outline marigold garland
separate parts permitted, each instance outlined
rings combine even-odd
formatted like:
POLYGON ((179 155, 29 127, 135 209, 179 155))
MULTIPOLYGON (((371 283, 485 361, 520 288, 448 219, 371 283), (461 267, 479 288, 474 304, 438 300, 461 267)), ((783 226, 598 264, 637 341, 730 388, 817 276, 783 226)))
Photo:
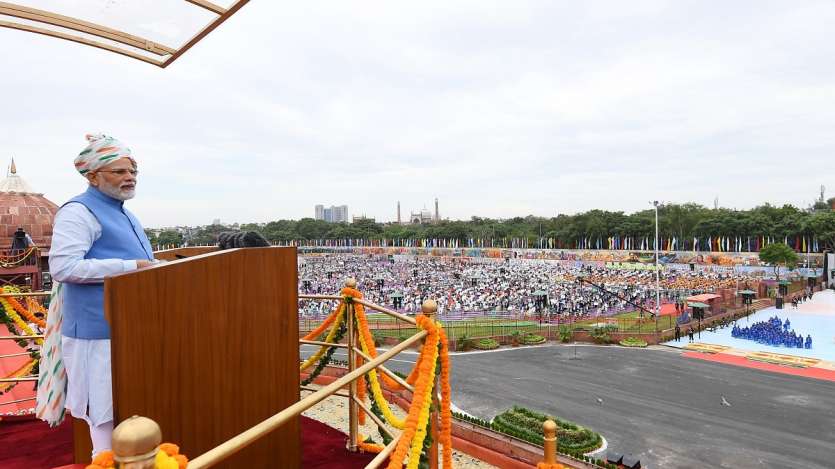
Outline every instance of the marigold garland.
POLYGON ((451 405, 451 388, 450 375, 451 371, 449 358, 448 339, 444 329, 439 327, 440 340, 439 357, 441 368, 440 384, 441 390, 441 402, 439 432, 439 440, 442 447, 442 457, 443 467, 452 467, 452 443, 451 424, 452 420, 451 405))
MULTIPOLYGON (((421 314, 416 317, 417 325, 429 333, 424 343, 421 354, 427 354, 421 365, 420 373, 414 388, 413 398, 402 435, 389 461, 388 469, 401 469, 405 457, 413 445, 417 442, 419 460, 419 452, 423 442, 423 438, 416 442, 422 416, 425 411, 428 420, 428 413, 431 402, 431 393, 434 383, 434 371, 437 360, 430 360, 429 357, 437 357, 438 335, 436 326, 425 316, 421 314)), ((422 434, 425 438, 425 428, 422 434)))
MULTIPOLYGON (((421 370, 422 374, 426 374, 428 383, 422 401, 422 407, 418 415, 417 429, 415 433, 409 453, 409 461, 406 469, 417 469, 427 433, 428 424, 430 416, 430 412, 433 399, 432 392, 434 388, 438 350, 438 338, 437 327, 430 334, 426 340, 424 352, 428 346, 431 359, 427 361, 427 366, 425 370, 421 370)), ((428 318, 426 322, 432 322, 428 318)))
POLYGON ((384 448, 384 446, 375 443, 370 437, 366 437, 360 433, 359 438, 360 441, 358 447, 362 452, 373 453, 380 453, 384 448))
MULTIPOLYGON (((179 447, 171 443, 162 443, 155 457, 154 469, 186 469, 188 464, 188 460, 186 456, 179 453, 179 447)), ((112 449, 99 453, 85 469, 116 469, 116 464, 112 449)))
MULTIPOLYGON (((12 372, 3 378, 17 378, 27 376, 31 373, 35 366, 37 365, 38 361, 37 359, 32 359, 24 364, 16 370, 12 372)), ((11 382, 13 383, 6 383, 0 384, 0 395, 6 392, 15 386, 20 383, 11 382)))
POLYGON ((18 302, 14 297, 8 297, 4 299, 9 302, 15 310, 25 317, 28 322, 33 323, 42 328, 46 328, 46 321, 38 318, 34 316, 35 315, 18 302))
MULTIPOLYGON (((328 335, 325 340, 325 342, 332 343, 335 336, 343 320, 344 314, 342 314, 344 310, 344 305, 340 305, 337 311, 335 320, 328 335)), ((317 352, 300 365, 300 371, 303 371, 308 368, 314 363, 331 347, 329 346, 321 346, 317 352)))
MULTIPOLYGON (((36 335, 26 322, 21 319, 10 303, 5 297, 0 297, 0 302, 6 314, 22 332, 22 335, 36 335)), ((43 339, 35 339, 35 343, 39 345, 43 344, 43 339)))
POLYGON ((539 462, 537 465, 537 469, 564 469, 563 465, 559 463, 551 463, 539 462))
MULTIPOLYGON (((377 357, 377 353, 372 334, 368 325, 363 305, 355 302, 354 307, 355 315, 359 324, 358 331, 361 339, 364 339, 368 349, 363 351, 373 359, 377 357)), ((387 387, 394 390, 401 390, 405 388, 397 381, 390 377, 385 373, 381 373, 382 379, 387 387)), ((420 355, 414 367, 406 379, 407 384, 413 385, 416 381, 422 355, 420 355)), ((342 289, 341 293, 346 296, 360 299, 364 296, 358 290, 347 287, 342 289)))
MULTIPOLYGON (((416 363, 405 381, 414 387, 413 398, 406 419, 398 419, 393 413, 383 394, 378 372, 373 369, 360 379, 357 395, 364 402, 367 388, 372 411, 393 426, 404 431, 389 461, 388 469, 402 469, 404 461, 408 455, 407 469, 417 469, 432 441, 427 435, 435 385, 436 373, 440 372, 441 399, 439 441, 443 446, 442 468, 448 469, 452 467, 451 423, 448 340, 442 325, 421 314, 416 317, 417 326, 428 333, 416 363)), ((344 298, 337 310, 313 331, 303 338, 309 340, 317 337, 331 325, 331 330, 324 342, 333 343, 341 321, 356 321, 356 337, 359 341, 361 350, 372 359, 378 357, 363 305, 351 301, 363 297, 362 293, 355 289, 345 287, 341 291, 344 298), (352 303, 353 318, 343 314, 348 303, 352 303)), ((361 435, 359 449, 370 452, 380 452, 384 447, 361 435)), ((302 369, 307 368, 324 354, 325 350, 332 351, 335 347, 322 346, 319 351, 302 365, 302 369)), ((387 387, 396 390, 403 389, 399 382, 382 373, 382 379, 387 387)), ((363 357, 357 357, 357 364, 363 364, 363 357)), ((364 420, 361 412, 358 417, 364 420)))
MULTIPOLYGON (((385 418, 385 420, 397 429, 404 429, 405 421, 396 417, 391 410, 388 403, 383 394, 378 379, 378 375, 375 369, 371 369, 368 374, 369 380, 374 398, 377 404, 385 418)), ((370 349, 364 334, 360 334, 359 339, 361 347, 364 353, 370 355, 370 349)))

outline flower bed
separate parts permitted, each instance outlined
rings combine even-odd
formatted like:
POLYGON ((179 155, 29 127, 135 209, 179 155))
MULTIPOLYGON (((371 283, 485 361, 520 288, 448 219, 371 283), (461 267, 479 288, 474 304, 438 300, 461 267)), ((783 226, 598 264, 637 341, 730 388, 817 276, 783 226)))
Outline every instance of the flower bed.
POLYGON ((542 414, 520 407, 515 407, 498 415, 490 422, 463 414, 454 413, 455 418, 499 432, 539 446, 543 445, 542 425, 545 420, 552 420, 558 425, 558 452, 583 460, 587 460, 584 455, 599 448, 602 444, 602 439, 598 433, 565 420, 542 414))
POLYGON ((521 342, 526 345, 534 345, 541 344, 546 342, 546 338, 540 335, 531 333, 523 336, 521 342))
POLYGON ((495 339, 491 338, 484 338, 473 341, 474 348, 481 350, 491 350, 495 349, 499 347, 499 343, 495 339))
POLYGON ((620 346, 631 347, 647 347, 647 342, 641 339, 633 337, 627 337, 619 342, 620 346))

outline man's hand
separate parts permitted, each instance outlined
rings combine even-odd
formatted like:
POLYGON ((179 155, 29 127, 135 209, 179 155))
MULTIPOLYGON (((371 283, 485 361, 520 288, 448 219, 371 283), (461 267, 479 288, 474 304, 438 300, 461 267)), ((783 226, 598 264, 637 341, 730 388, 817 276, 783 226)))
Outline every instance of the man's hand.
POLYGON ((137 268, 142 268, 147 267, 153 265, 153 262, 148 260, 137 260, 137 268))

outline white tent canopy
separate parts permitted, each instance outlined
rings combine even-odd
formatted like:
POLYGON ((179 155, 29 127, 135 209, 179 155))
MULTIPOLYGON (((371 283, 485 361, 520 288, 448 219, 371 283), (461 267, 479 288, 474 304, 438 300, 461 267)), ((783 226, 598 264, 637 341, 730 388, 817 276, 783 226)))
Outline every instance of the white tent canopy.
POLYGON ((71 41, 120 54, 165 68, 246 4, 250 0, 146 0, 140 1, 98 0, 30 0, 23 4, 0 2, 0 26, 71 41))

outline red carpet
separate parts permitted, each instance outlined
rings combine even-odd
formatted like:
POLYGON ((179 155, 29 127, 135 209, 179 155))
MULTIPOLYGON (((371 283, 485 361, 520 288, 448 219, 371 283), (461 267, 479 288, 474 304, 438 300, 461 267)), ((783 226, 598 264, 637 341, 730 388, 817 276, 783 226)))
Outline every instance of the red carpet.
MULTIPOLYGON (((49 429, 47 425, 39 420, 25 420, 14 422, 0 421, 0 469, 45 469, 65 466, 83 469, 83 465, 72 466, 72 427, 68 419, 57 429, 49 429)), ((363 468, 374 458, 373 454, 348 453, 345 449, 346 435, 339 431, 320 422, 301 416, 302 439, 302 462, 301 467, 307 469, 326 468, 346 469, 363 468)))
POLYGON ((0 467, 7 469, 39 469, 60 466, 72 463, 72 424, 68 418, 62 425, 54 429, 50 429, 47 424, 39 420, 27 419, 18 421, 0 421, 0 467))
POLYGON ((798 368, 750 360, 744 357, 726 354, 708 354, 697 352, 689 351, 682 354, 686 357, 750 368, 779 373, 831 381, 835 381, 835 371, 812 367, 808 368, 798 368))

